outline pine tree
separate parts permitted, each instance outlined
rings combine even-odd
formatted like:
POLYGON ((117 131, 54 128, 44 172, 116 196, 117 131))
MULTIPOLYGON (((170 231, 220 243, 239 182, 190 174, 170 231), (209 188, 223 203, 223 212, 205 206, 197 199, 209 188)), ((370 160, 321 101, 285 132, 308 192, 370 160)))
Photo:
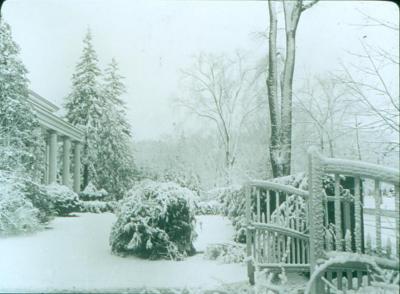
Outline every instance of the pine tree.
POLYGON ((118 64, 114 58, 112 58, 111 62, 105 70, 105 75, 104 79, 105 83, 104 89, 106 97, 117 112, 116 115, 117 115, 118 123, 122 126, 123 130, 127 135, 131 135, 130 128, 129 124, 126 119, 126 107, 124 102, 121 98, 121 95, 125 93, 126 91, 124 84, 122 82, 123 76, 120 75, 119 72, 118 64))
POLYGON ((121 198, 124 192, 130 188, 135 172, 134 161, 132 156, 130 127, 126 117, 125 105, 120 96, 125 92, 125 87, 122 81, 123 77, 120 75, 117 62, 113 59, 105 71, 103 91, 105 107, 107 110, 102 117, 101 124, 102 125, 100 138, 101 142, 98 152, 99 157, 97 163, 98 177, 97 179, 98 185, 105 189, 117 198, 121 198))
POLYGON ((68 121, 74 125, 81 125, 85 130, 85 141, 82 159, 84 167, 84 187, 90 181, 94 183, 97 188, 103 188, 118 199, 130 187, 135 171, 131 147, 130 127, 126 117, 126 107, 121 97, 126 88, 122 82, 123 77, 119 74, 117 62, 113 59, 105 71, 105 76, 101 85, 101 72, 98 66, 98 58, 92 44, 92 37, 89 30, 84 39, 84 47, 83 52, 72 78, 72 92, 67 98, 66 108, 68 121))
POLYGON ((84 45, 82 56, 75 69, 72 79, 72 91, 68 97, 66 105, 67 113, 66 117, 69 122, 74 125, 82 126, 85 131, 85 139, 82 158, 82 162, 84 167, 83 178, 83 185, 86 186, 90 179, 96 179, 96 173, 95 162, 97 158, 97 152, 98 148, 101 116, 104 114, 104 101, 103 96, 100 90, 99 80, 101 72, 98 66, 98 58, 92 44, 92 36, 89 29, 83 41, 84 45))
POLYGON ((29 93, 29 82, 27 78, 27 70, 19 57, 20 48, 13 40, 10 26, 0 18, 0 168, 5 170, 26 172, 37 179, 41 176, 43 169, 39 164, 42 160, 37 157, 44 154, 43 146, 45 142, 40 138, 39 125, 34 113, 28 104, 27 100, 29 93))

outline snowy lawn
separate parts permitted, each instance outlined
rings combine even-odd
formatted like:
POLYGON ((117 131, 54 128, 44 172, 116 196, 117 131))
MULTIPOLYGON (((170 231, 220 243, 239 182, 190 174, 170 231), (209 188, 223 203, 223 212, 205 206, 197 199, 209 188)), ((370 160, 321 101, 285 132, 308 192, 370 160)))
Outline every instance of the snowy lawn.
MULTIPOLYGON (((51 228, 34 234, 14 237, 0 238, 0 291, 8 291, 28 290, 36 292, 42 291, 61 290, 129 289, 143 287, 199 287, 203 286, 212 287, 227 283, 246 282, 246 266, 239 264, 220 264, 215 261, 204 260, 203 254, 198 254, 183 261, 174 261, 164 260, 152 261, 131 257, 119 257, 111 254, 108 240, 111 227, 116 218, 112 213, 96 214, 84 213, 74 217, 57 218, 50 224, 51 228)), ((198 238, 195 244, 196 250, 203 251, 209 243, 232 241, 233 229, 230 223, 226 218, 219 216, 199 216, 198 221, 198 238)))

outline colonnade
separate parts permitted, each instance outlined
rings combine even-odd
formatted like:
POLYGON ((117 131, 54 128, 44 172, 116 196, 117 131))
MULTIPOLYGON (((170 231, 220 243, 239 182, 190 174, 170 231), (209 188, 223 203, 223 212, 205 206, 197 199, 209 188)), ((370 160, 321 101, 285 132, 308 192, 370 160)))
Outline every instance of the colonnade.
POLYGON ((62 141, 62 155, 61 178, 61 183, 71 188, 76 192, 80 192, 81 164, 81 144, 79 141, 73 140, 67 136, 57 134, 55 130, 46 131, 46 170, 44 182, 48 185, 57 181, 58 168, 57 163, 59 149, 59 141, 62 141), (73 163, 73 173, 72 184, 71 182, 71 163, 73 163), (71 154, 73 158, 71 159, 71 154))
POLYGON ((81 146, 84 141, 84 129, 73 125, 61 117, 57 115, 59 109, 55 104, 36 93, 30 90, 28 100, 35 112, 37 118, 42 130, 46 142, 45 171, 43 182, 46 184, 57 182, 58 169, 57 162, 59 159, 61 163, 61 176, 58 182, 71 188, 76 192, 80 192, 81 166, 81 146), (58 157, 59 142, 62 142, 62 154, 61 158, 58 157), (71 164, 73 164, 73 175, 71 183, 71 164))

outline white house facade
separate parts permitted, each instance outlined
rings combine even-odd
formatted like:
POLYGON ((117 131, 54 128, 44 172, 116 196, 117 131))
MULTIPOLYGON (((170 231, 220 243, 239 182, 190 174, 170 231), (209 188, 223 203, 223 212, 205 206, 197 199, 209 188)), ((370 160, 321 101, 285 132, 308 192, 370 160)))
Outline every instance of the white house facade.
POLYGON ((59 169, 57 162, 58 152, 62 151, 61 183, 71 188, 76 192, 80 192, 81 146, 84 139, 84 131, 72 125, 56 114, 59 109, 56 105, 31 90, 28 101, 35 111, 44 135, 46 143, 46 152, 45 173, 43 182, 49 184, 57 181, 57 176, 59 169), (73 162, 73 171, 71 170, 73 162), (71 171, 72 173, 72 182, 71 179, 71 171))

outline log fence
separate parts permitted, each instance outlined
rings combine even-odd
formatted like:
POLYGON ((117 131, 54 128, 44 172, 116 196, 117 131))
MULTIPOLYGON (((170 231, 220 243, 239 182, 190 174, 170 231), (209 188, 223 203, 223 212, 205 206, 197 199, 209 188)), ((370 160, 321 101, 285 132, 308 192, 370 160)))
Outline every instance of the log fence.
POLYGON ((398 170, 364 162, 322 157, 313 147, 309 151, 308 174, 308 191, 270 181, 252 181, 245 184, 246 198, 246 215, 247 263, 250 282, 254 283, 254 271, 267 269, 271 272, 279 272, 283 269, 287 272, 309 272, 312 278, 312 284, 309 288, 309 293, 328 293, 331 286, 343 291, 360 288, 365 283, 370 284, 372 280, 370 265, 366 262, 366 257, 373 258, 382 267, 398 271, 400 239, 399 183, 400 175, 398 170), (393 210, 381 209, 382 197, 381 184, 392 186, 395 206, 393 210), (363 197, 363 183, 368 180, 374 183, 373 195, 375 208, 364 208, 363 197), (387 239, 384 246, 382 230, 388 229, 382 224, 383 217, 393 218, 395 225, 394 249, 391 239, 387 239), (360 258, 350 261, 337 262, 321 270, 321 265, 332 256, 348 256, 345 254, 354 254, 360 258), (332 178, 334 188, 333 195, 327 195, 324 189, 322 179, 327 176, 332 178), (364 229, 365 215, 372 215, 374 231, 374 237, 364 229), (352 191, 343 188, 340 181, 344 177, 351 177, 354 183, 352 191))

